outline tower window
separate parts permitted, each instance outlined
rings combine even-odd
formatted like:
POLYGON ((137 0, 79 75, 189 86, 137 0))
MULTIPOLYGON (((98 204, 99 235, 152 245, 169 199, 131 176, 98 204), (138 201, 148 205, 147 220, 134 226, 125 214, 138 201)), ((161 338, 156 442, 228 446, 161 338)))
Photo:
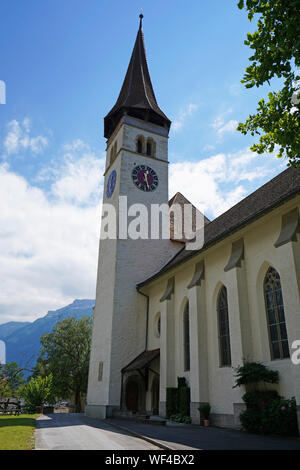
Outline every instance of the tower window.
POLYGON ((187 301, 185 308, 183 318, 183 330, 184 350, 184 370, 189 372, 190 368, 190 335, 189 314, 189 304, 187 301))
POLYGON ((148 156, 151 156, 152 154, 152 146, 151 142, 148 141, 147 143, 147 147, 146 152, 148 156))
POLYGON ((137 153, 142 153, 143 147, 142 141, 143 140, 139 139, 137 141, 137 153))
POLYGON ((111 164, 116 157, 117 151, 117 141, 113 144, 115 145, 112 145, 110 153, 110 162, 111 164))
POLYGON ((219 336, 220 358, 220 366, 231 366, 231 352, 230 343, 229 324, 228 311, 227 290, 225 286, 223 286, 219 293, 217 306, 219 329, 219 336))
POLYGON ((281 286, 281 283, 279 274, 274 268, 270 267, 267 272, 264 282, 264 292, 268 326, 271 354, 272 359, 281 359, 290 357, 289 351, 289 347, 286 326, 284 308, 281 286))

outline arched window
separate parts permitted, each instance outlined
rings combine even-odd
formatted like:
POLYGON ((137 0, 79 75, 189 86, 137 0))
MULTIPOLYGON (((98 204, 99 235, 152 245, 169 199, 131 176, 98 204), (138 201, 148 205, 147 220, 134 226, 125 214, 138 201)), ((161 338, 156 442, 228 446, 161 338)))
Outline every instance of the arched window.
POLYGON ((284 307, 279 273, 272 267, 270 267, 267 272, 264 282, 264 292, 268 326, 271 354, 272 359, 281 359, 290 357, 289 351, 289 347, 285 320, 284 307))
POLYGON ((147 143, 146 154, 149 156, 153 155, 152 154, 152 143, 149 141, 147 141, 147 143))
POLYGON ((187 301, 185 308, 183 318, 183 330, 184 350, 184 368, 185 372, 190 370, 190 336, 189 315, 189 304, 187 301))
POLYGON ((157 313, 155 317, 154 326, 155 334, 159 339, 161 332, 161 317, 160 313, 157 313))
POLYGON ((220 366, 231 366, 231 356, 230 341, 229 324, 228 311, 227 290, 225 286, 223 286, 219 293, 217 305, 218 318, 219 330, 219 337, 220 359, 220 366))
POLYGON ((141 139, 139 138, 137 141, 137 153, 142 153, 143 149, 143 143, 141 139))

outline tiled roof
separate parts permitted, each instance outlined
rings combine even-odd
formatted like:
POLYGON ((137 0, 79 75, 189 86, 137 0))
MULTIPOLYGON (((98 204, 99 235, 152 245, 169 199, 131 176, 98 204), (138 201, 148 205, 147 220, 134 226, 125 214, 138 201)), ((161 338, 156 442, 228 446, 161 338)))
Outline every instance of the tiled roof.
POLYGON ((217 242, 225 238, 235 231, 239 229, 273 209, 294 196, 300 193, 300 167, 296 168, 290 168, 284 171, 265 184, 224 213, 209 223, 204 226, 204 246, 199 250, 188 250, 184 247, 159 271, 144 281, 137 285, 141 287, 177 265, 186 261, 195 255, 205 250, 217 242))

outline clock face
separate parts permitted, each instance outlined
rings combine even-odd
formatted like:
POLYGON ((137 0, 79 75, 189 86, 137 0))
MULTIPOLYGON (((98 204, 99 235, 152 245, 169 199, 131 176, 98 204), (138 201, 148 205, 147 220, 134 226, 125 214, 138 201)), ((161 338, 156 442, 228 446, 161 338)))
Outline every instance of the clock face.
POLYGON ((156 189, 159 181, 156 172, 148 166, 144 165, 138 165, 140 166, 135 166, 133 170, 132 171, 132 178, 134 183, 140 190, 147 191, 152 191, 156 189))
POLYGON ((113 170, 110 175, 107 182, 106 193, 106 195, 109 199, 112 195, 115 187, 116 181, 116 179, 117 175, 116 170, 113 170))

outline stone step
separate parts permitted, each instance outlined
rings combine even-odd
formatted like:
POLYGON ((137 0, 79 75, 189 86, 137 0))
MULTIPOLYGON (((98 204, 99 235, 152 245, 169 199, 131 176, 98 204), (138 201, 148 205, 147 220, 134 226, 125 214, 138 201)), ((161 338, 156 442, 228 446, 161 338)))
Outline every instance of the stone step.
POLYGON ((144 424, 155 425, 166 425, 166 423, 167 421, 163 419, 154 419, 156 420, 149 418, 150 419, 146 419, 148 418, 141 420, 144 424))
POLYGON ((139 414, 137 413, 135 414, 131 412, 126 412, 115 411, 113 414, 113 418, 114 418, 126 421, 133 421, 145 424, 156 425, 166 425, 167 421, 167 420, 158 416, 151 416, 144 414, 139 414))

